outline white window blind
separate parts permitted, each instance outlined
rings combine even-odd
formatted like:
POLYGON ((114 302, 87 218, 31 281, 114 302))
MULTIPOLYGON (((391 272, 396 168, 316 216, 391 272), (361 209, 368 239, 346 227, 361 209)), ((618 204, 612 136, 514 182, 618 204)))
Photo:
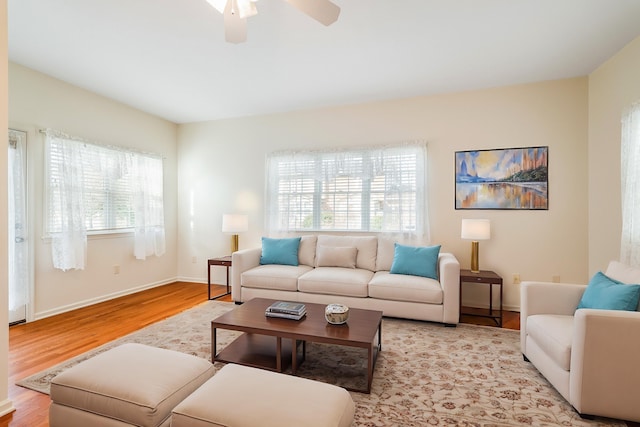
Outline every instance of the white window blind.
POLYGON ((267 178, 268 227, 271 234, 305 231, 348 231, 406 233, 423 236, 426 229, 425 178, 426 144, 412 143, 394 146, 378 147, 339 151, 295 152, 281 152, 270 155, 268 159, 267 178))
POLYGON ((640 266, 640 102, 636 102, 624 114, 622 120, 621 163, 622 222, 621 249, 621 262, 634 266, 640 266))
POLYGON ((84 218, 86 231, 93 232, 133 229, 135 222, 133 207, 132 185, 133 183, 129 158, 132 154, 95 145, 74 141, 67 141, 58 138, 49 140, 49 188, 48 233, 61 232, 63 217, 62 203, 66 200, 61 196, 66 184, 64 176, 69 168, 76 168, 79 175, 77 182, 71 183, 83 192, 84 218), (69 150, 65 150, 65 145, 76 145, 75 153, 69 154, 69 150))
POLYGON ((114 231, 131 231, 135 232, 134 253, 137 259, 142 259, 151 254, 160 255, 164 254, 163 177, 163 166, 161 157, 81 141, 54 131, 46 130, 46 209, 45 232, 52 237, 52 247, 54 267, 62 269, 84 269, 86 254, 86 233, 106 233, 114 231))

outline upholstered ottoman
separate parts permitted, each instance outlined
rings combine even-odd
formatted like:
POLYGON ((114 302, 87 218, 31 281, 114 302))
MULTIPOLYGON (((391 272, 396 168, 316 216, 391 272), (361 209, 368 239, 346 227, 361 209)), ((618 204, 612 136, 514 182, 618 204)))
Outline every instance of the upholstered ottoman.
POLYGON ((83 427, 122 426, 166 427, 170 425, 171 410, 212 376, 214 371, 213 366, 208 360, 177 352, 138 344, 124 344, 84 361, 54 377, 51 383, 50 427, 83 427))
POLYGON ((316 427, 346 427, 351 425, 354 417, 355 405, 350 395, 345 389, 332 385, 298 377, 232 364, 228 364, 173 410, 171 427, 209 427, 213 426, 226 427, 274 427, 293 426, 316 427))

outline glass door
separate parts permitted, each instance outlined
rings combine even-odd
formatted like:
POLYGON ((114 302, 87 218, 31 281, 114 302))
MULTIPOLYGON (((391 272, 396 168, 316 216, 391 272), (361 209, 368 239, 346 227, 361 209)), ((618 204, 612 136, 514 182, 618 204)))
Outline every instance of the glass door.
POLYGON ((28 260, 29 254, 27 228, 27 202, 26 167, 27 163, 26 156, 26 133, 21 131, 9 130, 8 179, 8 193, 9 229, 8 233, 9 249, 8 271, 9 275, 9 325, 26 321, 27 305, 29 301, 29 264, 28 260))

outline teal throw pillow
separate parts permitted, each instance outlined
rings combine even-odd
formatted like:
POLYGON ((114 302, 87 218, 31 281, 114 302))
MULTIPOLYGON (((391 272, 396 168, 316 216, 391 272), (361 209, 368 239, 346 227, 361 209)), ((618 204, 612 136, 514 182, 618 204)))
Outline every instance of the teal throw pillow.
POLYGON ((636 311, 640 297, 640 284, 625 284, 611 278, 601 272, 597 272, 590 281, 578 305, 577 309, 584 308, 616 310, 636 311))
POLYGON ((262 251, 260 259, 260 265, 273 264, 299 266, 298 255, 298 251, 301 239, 301 237, 276 239, 263 237, 262 240, 262 251))
POLYGON ((425 247, 408 246, 395 243, 394 257, 390 272, 392 274, 405 274, 430 278, 438 280, 438 258, 441 245, 425 247))

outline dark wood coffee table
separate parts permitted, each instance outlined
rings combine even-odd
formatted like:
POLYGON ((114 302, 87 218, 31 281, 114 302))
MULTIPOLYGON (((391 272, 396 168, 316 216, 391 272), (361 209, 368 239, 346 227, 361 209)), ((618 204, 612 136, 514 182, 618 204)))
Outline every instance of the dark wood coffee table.
POLYGON ((381 350, 381 330, 382 312, 378 311, 350 308, 348 322, 344 325, 333 325, 328 323, 324 316, 325 305, 305 302, 307 313, 300 321, 267 317, 264 312, 275 300, 255 298, 218 317, 211 322, 212 334, 212 362, 234 363, 282 372, 291 367, 291 374, 296 375, 298 365, 304 361, 307 341, 363 348, 368 349, 367 380, 367 389, 357 391, 370 393, 374 368, 378 354, 381 350), (216 329, 225 329, 245 332, 218 353, 217 348, 216 329), (298 347, 302 347, 302 354, 297 353, 298 347))

